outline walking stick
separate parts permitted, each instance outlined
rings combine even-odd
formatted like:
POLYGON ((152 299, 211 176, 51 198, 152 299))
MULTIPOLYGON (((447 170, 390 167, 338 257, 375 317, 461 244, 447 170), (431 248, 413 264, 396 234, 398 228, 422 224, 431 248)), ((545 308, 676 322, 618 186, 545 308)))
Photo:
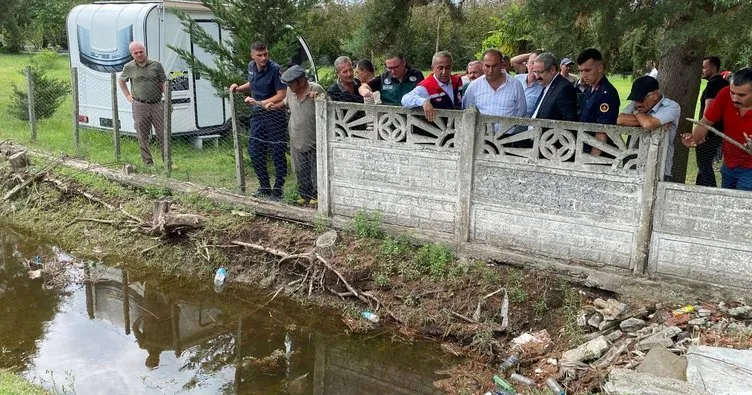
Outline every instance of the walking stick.
POLYGON ((742 144, 720 131, 716 129, 709 125, 703 123, 703 122, 690 118, 684 118, 687 120, 695 124, 706 128, 710 131, 726 140, 748 154, 752 155, 752 139, 747 133, 743 133, 745 140, 745 144, 742 144))

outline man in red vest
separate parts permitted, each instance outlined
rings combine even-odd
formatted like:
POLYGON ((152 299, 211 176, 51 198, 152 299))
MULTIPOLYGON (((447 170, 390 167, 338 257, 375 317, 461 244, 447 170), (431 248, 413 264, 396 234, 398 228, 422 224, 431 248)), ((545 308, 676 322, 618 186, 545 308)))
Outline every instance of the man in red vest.
POLYGON ((439 51, 432 57, 432 75, 423 80, 411 91, 401 98, 401 104, 405 107, 411 108, 422 107, 424 110, 426 119, 430 122, 433 122, 435 115, 435 109, 461 109, 461 104, 460 89, 462 85, 461 76, 452 74, 453 59, 451 53, 447 51, 439 51))

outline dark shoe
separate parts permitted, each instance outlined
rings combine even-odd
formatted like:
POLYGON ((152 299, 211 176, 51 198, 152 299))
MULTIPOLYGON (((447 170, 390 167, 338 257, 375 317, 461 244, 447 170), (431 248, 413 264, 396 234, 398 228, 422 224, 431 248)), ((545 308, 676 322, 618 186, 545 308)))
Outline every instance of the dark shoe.
POLYGON ((282 190, 280 189, 272 189, 270 195, 270 199, 278 201, 282 200, 283 194, 282 190))
POLYGON ((271 191, 268 189, 263 188, 259 188, 257 191, 252 194, 253 197, 265 199, 271 197, 271 191))

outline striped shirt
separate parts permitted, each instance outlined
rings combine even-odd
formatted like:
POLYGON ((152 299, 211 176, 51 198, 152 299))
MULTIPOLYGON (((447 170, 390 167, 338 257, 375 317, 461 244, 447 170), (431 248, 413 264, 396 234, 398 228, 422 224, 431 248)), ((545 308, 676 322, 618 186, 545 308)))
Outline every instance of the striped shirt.
POLYGON ((506 81, 500 86, 495 91, 487 81, 485 76, 480 77, 470 83, 462 100, 463 108, 467 108, 471 105, 475 105, 481 114, 497 116, 518 117, 523 117, 526 115, 527 107, 524 90, 521 83, 505 72, 506 81))

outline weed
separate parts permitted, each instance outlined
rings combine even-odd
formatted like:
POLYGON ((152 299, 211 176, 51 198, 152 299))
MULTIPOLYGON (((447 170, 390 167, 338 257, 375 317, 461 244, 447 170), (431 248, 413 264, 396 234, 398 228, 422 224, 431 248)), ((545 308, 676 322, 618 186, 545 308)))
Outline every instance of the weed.
POLYGON ((546 298, 545 292, 543 295, 536 300, 534 304, 535 320, 540 321, 549 310, 547 303, 546 298))
POLYGON ((454 261, 454 257, 450 250, 443 244, 429 244, 420 247, 416 254, 415 261, 419 269, 423 272, 428 274, 433 277, 438 278, 445 276, 449 270, 450 266, 454 261))
POLYGON ((325 232, 329 228, 331 227, 331 219, 328 217, 320 215, 317 215, 314 219, 313 223, 315 228, 316 232, 321 233, 325 232))
POLYGON ((508 273, 508 279, 506 287, 511 302, 520 303, 525 302, 528 298, 527 292, 524 288, 520 274, 514 270, 510 270, 508 273))
POLYGON ((172 191, 168 188, 163 186, 154 187, 150 186, 146 186, 144 189, 144 193, 154 199, 157 199, 172 195, 172 191))
POLYGON ((384 232, 381 225, 381 218, 379 213, 377 212, 368 213, 364 211, 359 211, 355 216, 353 220, 354 222, 354 228, 357 238, 362 239, 370 238, 373 239, 384 237, 384 232))
POLYGON ((385 289, 390 288, 392 284, 391 280, 388 274, 386 274, 382 272, 375 272, 373 276, 374 283, 380 288, 385 289))
POLYGON ((403 235, 396 238, 387 236, 380 245, 377 255, 381 262, 383 268, 392 273, 400 261, 405 261, 404 257, 411 249, 412 245, 408 237, 403 235))
POLYGON ((566 338, 568 338, 570 345, 573 346, 581 343, 584 335, 583 329, 577 323, 577 318, 581 308, 581 298, 576 289, 570 286, 565 282, 561 280, 560 286, 563 290, 564 296, 563 311, 565 320, 564 325, 564 334, 566 338))
POLYGON ((500 271, 496 268, 490 267, 482 267, 481 272, 482 273, 481 277, 481 281, 482 285, 492 287, 498 286, 502 283, 502 279, 500 271))

